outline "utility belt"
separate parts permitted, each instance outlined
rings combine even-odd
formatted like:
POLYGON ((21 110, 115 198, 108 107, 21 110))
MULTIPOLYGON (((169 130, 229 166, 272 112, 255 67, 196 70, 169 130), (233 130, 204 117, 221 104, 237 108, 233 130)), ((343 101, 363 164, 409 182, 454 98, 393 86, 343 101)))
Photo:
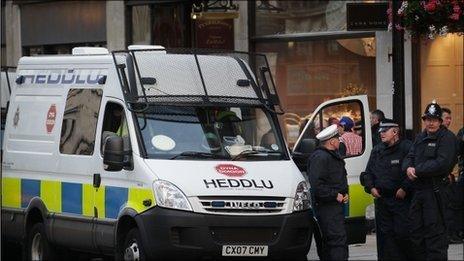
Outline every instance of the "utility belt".
POLYGON ((325 199, 327 198, 322 198, 316 197, 314 202, 314 206, 322 206, 335 205, 342 204, 335 199, 331 200, 325 199))
POLYGON ((418 190, 431 189, 438 190, 443 187, 447 185, 449 183, 447 175, 443 177, 439 177, 423 178, 419 179, 414 182, 414 188, 418 190))
POLYGON ((397 190, 400 188, 394 189, 389 189, 381 188, 377 188, 377 189, 379 192, 381 196, 381 197, 388 198, 396 197, 397 190))

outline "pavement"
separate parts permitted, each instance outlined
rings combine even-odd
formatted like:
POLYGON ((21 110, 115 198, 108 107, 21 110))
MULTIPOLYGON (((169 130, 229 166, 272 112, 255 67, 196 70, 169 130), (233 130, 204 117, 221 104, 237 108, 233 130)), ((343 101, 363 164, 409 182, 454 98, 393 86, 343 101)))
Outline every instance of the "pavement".
MULTIPOLYGON (((377 260, 376 245, 376 239, 375 234, 371 234, 367 236, 365 244, 358 244, 349 246, 349 260, 377 260)), ((453 244, 449 246, 448 253, 448 260, 464 260, 464 247, 463 243, 459 244, 453 244)), ((316 246, 313 239, 310 251, 307 256, 308 260, 319 260, 316 249, 316 246)))

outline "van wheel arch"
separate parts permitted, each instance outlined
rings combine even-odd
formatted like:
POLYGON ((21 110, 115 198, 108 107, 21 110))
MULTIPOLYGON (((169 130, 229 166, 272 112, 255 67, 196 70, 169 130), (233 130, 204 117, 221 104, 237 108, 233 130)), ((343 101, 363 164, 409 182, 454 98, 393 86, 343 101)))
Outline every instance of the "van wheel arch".
POLYGON ((139 228, 136 221, 135 217, 137 214, 134 210, 130 209, 131 210, 126 210, 122 213, 121 214, 119 218, 116 226, 115 241, 115 254, 116 260, 123 260, 123 255, 121 251, 121 248, 124 243, 126 236, 132 228, 139 228))
POLYGON ((44 258, 52 258, 54 254, 54 250, 51 244, 49 234, 47 230, 47 219, 48 211, 44 203, 39 199, 41 198, 36 197, 31 200, 26 210, 25 219, 23 241, 23 260, 31 260, 31 244, 35 242, 36 244, 40 241, 44 248, 44 258), (40 240, 40 234, 44 238, 40 240), (34 236, 31 234, 35 232, 34 236))
POLYGON ((40 222, 44 223, 45 226, 46 224, 46 218, 48 214, 48 211, 45 205, 41 199, 37 197, 34 197, 30 202, 27 208, 26 209, 24 229, 24 238, 26 238, 30 230, 36 223, 40 222))

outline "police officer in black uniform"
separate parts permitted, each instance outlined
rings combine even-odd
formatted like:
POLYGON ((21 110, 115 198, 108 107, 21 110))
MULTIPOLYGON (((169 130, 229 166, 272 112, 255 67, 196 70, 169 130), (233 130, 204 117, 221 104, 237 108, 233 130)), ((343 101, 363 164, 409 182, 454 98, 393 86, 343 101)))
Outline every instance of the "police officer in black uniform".
POLYGON ((410 228, 414 257, 417 260, 447 260, 447 243, 446 228, 444 216, 444 186, 448 175, 456 162, 457 148, 457 140, 454 134, 441 125, 442 119, 441 120, 442 111, 440 106, 434 102, 427 106, 422 118, 425 124, 424 131, 418 134, 408 154, 403 163, 403 169, 412 183, 414 191, 409 214, 411 219, 410 228))
POLYGON ((376 217, 376 221, 379 231, 383 236, 383 248, 379 256, 379 260, 408 260, 410 243, 408 228, 408 213, 410 204, 411 194, 410 182, 405 172, 401 168, 403 160, 408 153, 411 146, 411 142, 407 140, 402 140, 400 136, 400 129, 398 124, 392 120, 386 119, 379 124, 380 137, 382 142, 376 145, 372 151, 366 168, 364 180, 365 191, 371 194, 375 197, 376 217))
POLYGON ((338 152, 340 142, 337 129, 337 125, 333 124, 322 131, 315 137, 320 141, 320 145, 312 154, 309 161, 308 172, 314 203, 315 212, 322 234, 322 251, 317 251, 323 254, 320 256, 321 260, 347 260, 348 256, 347 237, 344 222, 344 205, 348 200, 348 187, 344 160, 341 157, 338 152))
POLYGON ((458 174, 457 183, 459 194, 455 196, 459 199, 458 209, 458 213, 455 218, 458 228, 457 227, 458 232, 458 236, 463 242, 464 238, 464 127, 459 130, 457 135, 458 141, 458 174))
POLYGON ((379 128, 380 122, 384 120, 385 118, 384 112, 378 109, 371 112, 371 122, 372 140, 373 146, 375 146, 380 143, 381 143, 381 139, 378 130, 379 132, 379 128))

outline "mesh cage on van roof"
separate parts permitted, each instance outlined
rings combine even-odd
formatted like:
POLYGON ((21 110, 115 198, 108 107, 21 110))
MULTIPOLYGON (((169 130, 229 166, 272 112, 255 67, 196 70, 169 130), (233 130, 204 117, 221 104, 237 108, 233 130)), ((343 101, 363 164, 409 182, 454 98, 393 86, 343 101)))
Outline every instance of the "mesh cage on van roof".
POLYGON ((0 76, 0 104, 2 109, 6 109, 11 93, 15 85, 16 75, 16 67, 4 66, 2 66, 0 70, 1 71, 0 76))
POLYGON ((203 50, 193 50, 177 49, 168 51, 165 55, 164 50, 141 50, 119 51, 113 52, 115 62, 120 70, 118 71, 122 85, 128 86, 129 100, 142 102, 159 103, 199 103, 250 104, 258 105, 264 103, 272 105, 278 105, 267 98, 271 94, 275 94, 275 88, 272 80, 267 80, 267 86, 260 77, 262 73, 255 74, 248 64, 249 60, 255 63, 255 68, 265 68, 269 72, 268 64, 264 55, 238 52, 214 52, 203 50))

